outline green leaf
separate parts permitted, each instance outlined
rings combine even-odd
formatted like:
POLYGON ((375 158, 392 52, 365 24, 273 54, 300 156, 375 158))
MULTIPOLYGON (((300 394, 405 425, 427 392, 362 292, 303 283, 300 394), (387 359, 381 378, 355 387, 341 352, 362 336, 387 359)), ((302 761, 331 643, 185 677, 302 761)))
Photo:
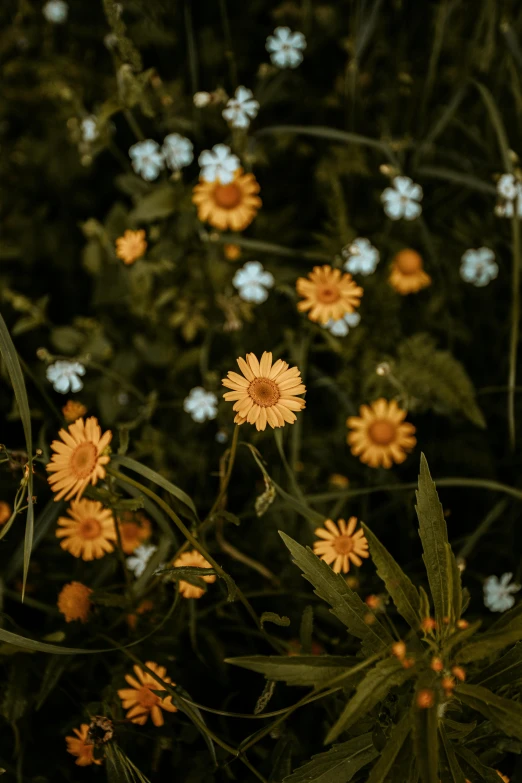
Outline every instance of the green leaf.
POLYGON ((269 622, 281 627, 288 627, 290 624, 290 619, 285 616, 280 616, 273 612, 264 612, 260 619, 260 623, 262 628, 264 627, 264 623, 269 622))
POLYGON ((384 582, 389 593, 397 609, 413 630, 418 631, 421 623, 420 610, 420 598, 419 593, 409 578, 402 570, 391 555, 367 526, 363 522, 362 526, 369 544, 370 552, 379 576, 384 582))
POLYGON ((522 740, 522 704, 493 694, 490 690, 478 685, 467 685, 461 684, 455 690, 455 695, 460 701, 483 715, 510 737, 515 737, 522 740))
POLYGON ((461 739, 469 735, 477 726, 477 722, 475 721, 471 723, 461 723, 444 717, 443 722, 444 726, 450 739, 461 739))
POLYGON ((460 767, 455 755, 455 751, 451 742, 447 736, 443 724, 441 724, 439 728, 440 737, 442 741, 441 754, 441 762, 442 769, 447 771, 447 778, 444 779, 449 783, 466 783, 465 777, 460 767))
MULTIPOLYGON (((262 674, 269 680, 282 681, 294 686, 311 686, 318 687, 334 679, 340 674, 344 673, 348 674, 357 662, 355 658, 322 655, 318 656, 293 656, 286 658, 282 656, 263 656, 259 655, 225 659, 225 662, 262 674)), ((360 672, 360 666, 357 670, 354 674, 360 672)))
POLYGON ((522 616, 517 618, 509 625, 496 632, 490 632, 482 634, 474 641, 460 649, 456 655, 456 661, 463 663, 467 663, 488 657, 508 646, 522 639, 522 616))
POLYGON ((393 643, 393 639, 388 631, 377 618, 372 624, 367 624, 368 609, 357 593, 350 589, 341 575, 334 573, 330 566, 320 559, 308 548, 303 547, 283 532, 278 532, 292 555, 295 564, 302 570, 304 577, 315 587, 314 593, 323 600, 330 604, 332 613, 345 625, 350 633, 362 640, 362 649, 365 654, 379 653, 389 649, 393 643))
POLYGON ((339 734, 350 727, 358 720, 362 719, 376 705, 385 699, 392 687, 400 685, 412 676, 412 670, 404 668, 397 658, 391 656, 378 662, 375 667, 371 669, 357 686, 355 693, 349 700, 337 721, 327 734, 325 743, 329 743, 335 740, 339 734))
POLYGON ((437 692, 434 687, 435 683, 435 677, 430 675, 419 678, 412 708, 413 740, 415 754, 422 783, 439 783, 438 766, 438 739, 437 692), (432 690, 434 697, 434 705, 429 708, 421 708, 417 706, 417 695, 425 688, 432 690))
MULTIPOLYGON (((495 770, 482 764, 475 754, 467 748, 459 744, 455 748, 457 755, 461 757, 465 763, 465 767, 477 774, 483 783, 500 783, 500 778, 498 772, 495 770)), ((473 776, 471 777, 479 783, 479 781, 473 776)), ((466 768, 467 775, 471 775, 470 774, 466 768)))
POLYGON ((390 772, 411 730, 411 714, 407 711, 398 723, 393 727, 388 741, 381 753, 378 761, 373 767, 367 780, 367 783, 385 783, 389 772, 390 772))
POLYGON ((216 575, 216 571, 212 568, 206 568, 191 566, 185 566, 183 567, 165 567, 159 568, 154 571, 154 575, 167 575, 171 576, 173 580, 181 579, 187 577, 200 577, 212 575, 216 575))
POLYGON ((129 220, 133 222, 149 222, 166 217, 173 213, 176 207, 176 194, 174 189, 169 185, 165 184, 159 186, 140 200, 137 205, 129 214, 129 220))
POLYGON ((148 480, 165 490, 184 504, 191 510, 196 520, 198 519, 196 508, 191 498, 181 489, 150 468, 129 457, 120 455, 116 455, 111 458, 113 462, 136 472, 148 480))
POLYGON ((328 751, 315 756, 307 763, 296 770, 289 776, 284 779, 284 783, 348 783, 357 772, 372 761, 379 755, 373 744, 371 732, 335 746, 328 751))
POLYGON ((459 629, 453 633, 444 641, 443 646, 444 655, 447 657, 449 652, 469 638, 473 636, 480 627, 482 622, 480 619, 463 629, 459 629))
POLYGON ((473 676, 468 684, 478 684, 486 686, 490 689, 495 689, 508 684, 513 684, 522 679, 522 642, 518 642, 514 647, 493 663, 473 676))

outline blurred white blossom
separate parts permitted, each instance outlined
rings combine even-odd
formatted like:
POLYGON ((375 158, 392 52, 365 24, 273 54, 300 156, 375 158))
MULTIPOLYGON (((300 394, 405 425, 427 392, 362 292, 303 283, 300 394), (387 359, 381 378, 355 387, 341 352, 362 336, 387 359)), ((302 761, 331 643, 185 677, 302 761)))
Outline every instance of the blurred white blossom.
POLYGON ((231 124, 235 128, 247 128, 252 120, 257 116, 259 109, 259 103, 253 97, 252 91, 244 86, 240 86, 236 90, 234 97, 229 99, 225 108, 222 113, 223 118, 231 124))
POLYGON ((423 211, 420 202, 423 197, 423 191, 421 186, 413 182, 410 177, 400 176, 396 176, 392 181, 392 186, 385 189, 381 195, 381 199, 386 215, 392 219, 397 220, 403 218, 406 220, 413 220, 419 217, 423 211))
POLYGON ((64 0, 49 0, 43 7, 42 12, 46 19, 48 21, 55 24, 61 24, 65 22, 68 16, 69 6, 64 0))
POLYGON ((93 114, 91 116, 84 118, 81 123, 81 128, 82 140, 85 142, 93 142, 98 138, 99 134, 96 118, 93 114))
POLYGON ((150 559, 157 549, 156 546, 149 544, 143 544, 135 549, 132 555, 126 559, 126 563, 129 570, 133 573, 136 578, 138 578, 143 574, 150 559))
POLYGON ((355 312, 346 314, 343 318, 336 320, 330 319, 324 326, 332 335, 339 337, 345 337, 349 332, 350 328, 354 328, 360 323, 361 317, 359 313, 355 312))
POLYGON ((184 137, 177 133, 171 133, 165 137, 162 147, 162 151, 165 162, 170 169, 176 171, 191 164, 194 158, 193 151, 193 144, 188 138, 184 137))
POLYGON ((83 383, 79 376, 85 375, 85 367, 77 361, 59 360, 47 366, 46 373, 47 379, 52 383, 54 390, 60 393, 65 394, 70 391, 74 393, 80 391, 83 387, 83 383))
POLYGON ((268 297, 268 291, 274 284, 274 276, 269 272, 265 271, 261 263, 257 261, 249 261, 240 269, 235 274, 232 282, 238 291, 241 298, 245 301, 259 304, 265 301, 268 297))
POLYGON ((212 100, 211 93, 201 91, 194 94, 193 99, 194 105, 198 108, 203 108, 208 105, 209 105, 212 100))
POLYGON ((275 28, 273 35, 268 36, 266 43, 266 48, 270 55, 271 60, 273 64, 280 68, 295 68, 300 65, 303 60, 303 51, 307 45, 305 37, 302 32, 293 32, 286 26, 275 28))
POLYGON ((217 144, 210 150, 204 150, 200 155, 198 161, 201 168, 200 177, 207 182, 218 182, 224 185, 229 184, 233 181, 235 172, 240 166, 240 162, 238 157, 232 153, 230 147, 224 144, 217 144))
POLYGON ((478 287, 484 287, 497 277, 498 273, 498 266, 495 260, 494 253, 490 248, 482 247, 478 249, 468 249, 463 255, 460 270, 460 274, 463 280, 478 287))
POLYGON ((489 576, 484 583, 484 603, 488 609, 494 612, 504 612, 512 608, 515 602, 514 594, 521 590, 521 586, 515 583, 509 584, 513 575, 512 573, 506 573, 499 579, 495 576, 489 576))
POLYGON ((212 392, 208 392, 202 387, 196 387, 191 390, 189 394, 185 399, 183 405, 185 412, 190 413, 194 421, 201 423, 205 421, 214 419, 217 415, 217 405, 218 401, 216 395, 212 392))
POLYGON ((367 275, 371 274, 375 271, 380 259, 379 251, 365 238, 357 238, 349 245, 344 247, 341 252, 343 257, 346 261, 344 265, 344 269, 352 274, 358 274, 367 275))
POLYGON ((497 183, 497 191, 498 199, 494 211, 497 216, 509 218, 513 217, 515 213, 515 204, 518 217, 522 217, 522 183, 512 174, 503 174, 499 179, 497 183))
POLYGON ((157 178, 160 172, 164 167, 165 162, 158 143, 153 140, 150 139, 138 142, 131 146, 129 153, 134 171, 142 176, 146 181, 151 181, 157 178))

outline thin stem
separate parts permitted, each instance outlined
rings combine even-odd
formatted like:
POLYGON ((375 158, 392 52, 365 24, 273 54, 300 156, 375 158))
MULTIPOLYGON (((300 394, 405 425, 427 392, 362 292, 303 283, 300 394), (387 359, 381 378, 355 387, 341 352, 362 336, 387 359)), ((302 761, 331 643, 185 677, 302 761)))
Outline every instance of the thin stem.
POLYGON ((239 429, 239 425, 236 424, 230 449, 226 473, 221 484, 219 493, 207 517, 207 519, 211 520, 213 515, 220 506, 223 499, 227 491, 231 476, 235 460, 238 442, 239 429))
POLYGON ((132 393, 137 399, 144 403, 147 402, 147 397, 135 387, 132 383, 115 371, 89 358, 87 362, 89 366, 105 375, 109 378, 115 381, 132 393))
POLYGON ((510 340, 508 387, 508 415, 509 437, 511 448, 515 449, 516 435, 515 410, 515 396, 517 361, 517 356, 519 337, 520 305, 520 227, 516 204, 514 208, 515 212, 512 221, 513 258, 512 277, 512 306, 510 340))
POLYGON ((238 85, 238 81, 237 66, 234 52, 232 44, 232 40, 229 19, 226 6, 226 0, 220 0, 220 11, 225 43, 225 56, 229 65, 229 72, 231 84, 233 91, 238 85))
POLYGON ((464 545, 457 554, 459 558, 465 559, 469 556, 480 539, 489 529, 494 522, 503 514, 508 505, 509 501, 505 498, 503 498, 490 510, 481 523, 469 537, 464 545))
MULTIPOLYGON (((296 466, 299 461, 303 417, 299 416, 291 431, 290 450, 290 464, 292 471, 296 472, 296 466)), ((301 372, 301 376, 304 384, 306 375, 308 354, 311 341, 311 333, 307 332, 304 336, 301 342, 299 353, 297 357, 297 364, 301 372)))
POLYGON ((123 112, 125 118, 129 126, 138 140, 141 141, 145 140, 145 136, 138 124, 133 114, 129 109, 125 109, 123 112))

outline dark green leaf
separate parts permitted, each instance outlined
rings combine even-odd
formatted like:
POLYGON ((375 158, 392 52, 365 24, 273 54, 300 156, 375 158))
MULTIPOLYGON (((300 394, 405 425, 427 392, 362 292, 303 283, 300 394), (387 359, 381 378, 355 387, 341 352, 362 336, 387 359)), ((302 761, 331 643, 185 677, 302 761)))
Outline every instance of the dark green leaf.
POLYGON ((269 622, 281 627, 288 627, 290 624, 290 620, 287 616, 282 616, 282 617, 275 613, 271 612, 264 612, 260 619, 261 627, 263 627, 265 622, 269 622))
POLYGON ((126 456, 118 455, 113 456, 113 462, 136 472, 148 480, 165 490, 184 504, 192 511, 195 518, 197 521, 197 513, 196 508, 192 500, 185 492, 156 472, 133 459, 126 456))
POLYGON ((307 763, 293 772, 290 776, 284 779, 284 783, 348 783, 358 771, 375 759, 379 755, 372 742, 372 737, 369 733, 337 745, 328 751, 315 756, 307 763))
POLYGON ((436 678, 431 673, 419 678, 412 708, 413 741, 417 764, 423 783, 440 783, 438 771, 438 707, 436 686, 436 678), (417 707, 417 698, 420 692, 425 689, 430 690, 434 698, 433 706, 427 708, 417 707))
POLYGON ((164 567, 156 569, 153 575, 163 575, 161 576, 169 575, 174 580, 181 579, 187 577, 200 577, 212 575, 216 575, 216 571, 212 568, 205 568, 193 566, 184 566, 182 567, 164 567))
MULTIPOLYGON (((443 723, 439 727, 439 733, 442 741, 441 748, 441 764, 442 770, 446 772, 448 783, 466 783, 466 780, 457 760, 453 746, 446 734, 443 723)), ((445 772, 440 773, 444 775, 445 772)))
POLYGON ((482 764, 482 763, 472 751, 461 745, 457 745, 455 750, 457 754, 464 762, 464 768, 469 776, 471 771, 479 776, 478 780, 473 774, 473 779, 485 783, 500 783, 501 780, 497 771, 482 764))
MULTIPOLYGON (((287 658, 282 656, 251 656, 226 659, 226 662, 253 671, 263 674, 269 680, 283 681, 290 685, 319 687, 333 679, 344 672, 348 673, 357 663, 356 659, 338 656, 292 656, 287 658)), ((357 672, 361 671, 357 667, 357 672)))
POLYGON ((129 220, 133 222, 151 222, 169 216, 176 209, 176 194, 173 188, 169 185, 165 184, 159 186, 150 193, 141 198, 137 205, 129 214, 129 220))
POLYGON ((388 774, 394 765, 395 761, 405 742, 411 730, 411 714, 407 711, 400 721, 393 728, 388 741, 381 753, 377 762, 373 767, 367 780, 367 783, 385 783, 388 774))
POLYGON ((522 738, 522 704, 493 694, 490 690, 478 685, 467 685, 461 684, 455 690, 455 694, 460 701, 479 712, 487 718, 510 737, 522 738))
POLYGON ((490 665, 473 676, 468 684, 479 684, 490 689, 495 689, 504 685, 513 684, 522 679, 522 642, 519 642, 510 650, 490 665))
POLYGON ((456 658, 458 662, 466 663, 488 657, 502 649, 522 639, 522 623, 521 618, 517 621, 495 633, 484 633, 477 637, 476 640, 465 646, 457 653, 456 658))

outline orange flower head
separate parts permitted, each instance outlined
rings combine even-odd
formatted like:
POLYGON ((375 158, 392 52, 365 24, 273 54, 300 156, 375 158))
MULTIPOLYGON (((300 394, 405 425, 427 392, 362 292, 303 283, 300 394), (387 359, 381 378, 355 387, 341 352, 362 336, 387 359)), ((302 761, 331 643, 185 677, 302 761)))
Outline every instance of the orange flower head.
POLYGON ((223 250, 224 248, 224 254, 226 259, 232 262, 237 261, 241 256, 242 252, 240 246, 235 244, 225 244, 223 250))
POLYGON ((247 422, 255 425, 258 431, 265 430, 267 424, 273 428, 281 427, 288 423, 293 423, 297 420, 294 411, 301 411, 305 406, 305 401, 298 396, 306 392, 306 388, 302 382, 300 371, 297 367, 289 368, 288 364, 280 359, 272 364, 272 352, 263 352, 260 362, 252 352, 246 356, 246 360, 240 357, 237 362, 243 375, 229 370, 228 377, 222 380, 222 385, 233 390, 223 394, 224 399, 235 403, 232 409, 236 412, 235 423, 240 424, 247 422))
POLYGON ((120 533, 123 552, 126 554, 132 554, 136 548, 151 537, 152 527, 149 519, 144 514, 134 514, 131 512, 126 512, 119 523, 120 533))
POLYGON ((360 461, 374 468, 380 467, 391 468, 394 463, 400 464, 406 459, 407 453, 416 446, 415 427, 411 423, 405 422, 406 412, 399 407, 395 400, 389 401, 381 398, 368 405, 361 405, 358 417, 352 416, 347 419, 347 425, 350 431, 347 437, 347 441, 351 448, 352 455, 359 457, 360 461))
POLYGON ((405 657, 407 649, 406 644, 402 641, 393 643, 391 648, 392 654, 400 660, 403 660, 405 657))
POLYGON ((407 657, 402 660, 402 664, 403 668, 407 669, 412 668, 415 664, 415 659, 412 657, 407 657))
POLYGON ((77 757, 76 764, 77 766, 101 765, 102 760, 94 758, 94 744, 89 744, 88 738, 89 724, 81 724, 80 728, 73 729, 75 737, 71 736, 66 737, 67 752, 72 755, 77 757))
POLYGON ((444 667, 442 659, 439 657, 433 657, 430 666, 432 670, 436 672, 440 672, 442 671, 444 667))
POLYGON ((451 694, 455 686, 455 681, 453 677, 449 676, 442 677, 441 684, 442 688, 444 689, 447 696, 451 694))
POLYGON ((68 510, 69 516, 59 518, 55 537, 62 539, 60 546, 74 556, 87 561, 100 558, 113 550, 117 537, 112 510, 104 508, 100 502, 81 499, 72 501, 68 510))
POLYGON ((332 269, 330 265, 316 266, 307 278, 299 278, 296 283, 297 294, 305 298, 296 305, 299 311, 303 312, 308 311, 308 318, 312 321, 325 325, 331 320, 339 320, 347 314, 352 313, 359 307, 363 289, 355 283, 350 273, 343 273, 338 269, 332 269))
POLYGON ((455 678, 462 682, 466 681, 466 673, 463 667, 458 666, 454 666, 451 671, 455 678))
POLYGON ((468 628, 469 626, 469 622, 463 619, 459 619, 456 624, 459 629, 463 630, 468 628))
POLYGON ((422 709, 428 709, 434 706, 435 702, 435 695, 433 690, 429 689, 422 689, 418 692, 416 702, 418 707, 422 709))
POLYGON ((129 265, 133 263, 144 255, 147 249, 147 242, 145 238, 146 234, 144 230, 140 230, 134 231, 130 230, 126 230, 123 236, 116 240, 116 254, 118 258, 122 259, 125 264, 129 265))
MULTIPOLYGON (((144 726, 150 716, 153 723, 157 728, 164 724, 163 710, 176 713, 177 709, 172 703, 172 696, 161 697, 152 691, 164 691, 165 687, 147 672, 137 665, 133 667, 135 676, 126 675, 125 680, 131 687, 118 690, 118 695, 122 701, 123 707, 127 711, 126 718, 133 723, 144 726)), ((164 682, 170 685, 175 685, 170 678, 166 676, 166 668, 148 660, 145 664, 164 682)))
POLYGON ((65 419, 67 423, 71 423, 75 421, 80 417, 84 417, 87 412, 87 408, 81 403, 77 401, 72 400, 68 400, 66 404, 62 408, 62 412, 65 419))
POLYGON ((429 633, 437 629, 437 623, 433 618, 427 617, 422 620, 421 625, 421 629, 426 632, 429 633))
MULTIPOLYGON (((196 550, 182 553, 172 564, 175 567, 189 567, 212 568, 211 564, 196 550)), ((204 593, 203 589, 184 580, 179 580, 179 592, 185 598, 192 598, 199 599, 204 593)), ((206 575, 201 577, 208 584, 216 582, 216 575, 206 575)))
POLYGON ((374 611, 377 611, 381 609, 383 605, 382 599, 378 596, 373 594, 366 597, 365 602, 368 607, 374 611))
POLYGON ((45 469, 51 474, 47 480, 55 493, 55 502, 63 498, 68 500, 72 497, 80 498, 89 483, 95 485, 99 479, 105 478, 106 471, 104 466, 110 461, 110 457, 105 452, 112 438, 112 431, 106 431, 103 435, 97 419, 91 416, 85 421, 81 418, 69 425, 68 430, 62 429, 58 432, 61 439, 53 441, 51 447, 54 453, 45 469))
POLYGON ((329 479, 329 483, 333 486, 339 489, 346 489, 350 483, 349 478, 341 474, 333 473, 335 474, 330 475, 329 479))
POLYGON ((199 221, 208 223, 221 231, 229 230, 236 231, 242 231, 253 221, 262 203, 258 195, 260 188, 254 175, 250 173, 245 174, 240 167, 235 173, 233 182, 224 185, 218 181, 210 182, 200 179, 199 184, 194 187, 192 201, 197 207, 199 221))
POLYGON ((357 518, 352 516, 346 523, 342 518, 338 520, 337 525, 330 519, 326 520, 323 528, 316 528, 314 532, 320 540, 313 543, 313 552, 328 564, 333 564, 334 573, 348 573, 351 563, 361 567, 363 558, 369 558, 368 543, 361 528, 356 532, 357 518))
POLYGON ((91 603, 90 596, 93 591, 89 588, 81 583, 77 582, 71 582, 63 587, 58 597, 57 605, 60 612, 64 615, 66 622, 69 622, 78 620, 83 623, 87 622, 92 605, 91 603))
POLYGON ((5 524, 10 518, 12 513, 12 509, 9 503, 5 501, 0 501, 0 526, 5 524))
POLYGON ((399 293, 403 295, 417 292, 430 285, 432 281, 430 276, 424 271, 422 258, 415 250, 409 249, 404 249, 395 255, 392 261, 391 273, 389 279, 390 285, 399 293))

